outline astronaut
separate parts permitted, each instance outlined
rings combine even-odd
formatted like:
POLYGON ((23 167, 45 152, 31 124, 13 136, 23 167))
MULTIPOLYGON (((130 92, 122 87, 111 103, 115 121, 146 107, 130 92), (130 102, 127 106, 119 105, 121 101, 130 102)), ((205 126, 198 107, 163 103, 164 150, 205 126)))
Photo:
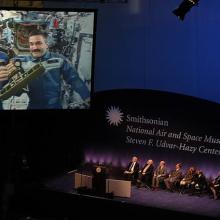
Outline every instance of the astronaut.
MULTIPOLYGON (((33 30, 29 36, 29 41, 30 55, 23 57, 22 66, 24 70, 25 70, 41 62, 45 67, 45 71, 34 79, 28 82, 28 92, 29 100, 28 109, 62 109, 62 90, 61 86, 63 80, 69 85, 73 91, 77 92, 85 103, 89 103, 90 99, 90 92, 87 86, 83 80, 79 76, 79 75, 71 63, 64 56, 49 51, 47 43, 47 34, 39 30, 33 30), (54 60, 55 61, 55 68, 54 65, 54 60), (52 66, 52 68, 49 67, 52 66)), ((0 80, 7 75, 7 70, 0 70, 0 80)))

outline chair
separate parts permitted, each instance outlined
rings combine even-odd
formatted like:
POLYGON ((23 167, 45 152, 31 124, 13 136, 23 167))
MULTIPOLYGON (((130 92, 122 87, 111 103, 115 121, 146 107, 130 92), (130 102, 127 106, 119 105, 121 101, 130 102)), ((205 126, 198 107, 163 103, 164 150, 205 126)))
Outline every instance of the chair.
POLYGON ((207 185, 203 185, 195 184, 195 186, 193 186, 191 190, 190 195, 195 195, 200 197, 201 196, 204 194, 208 193, 208 186, 207 185))

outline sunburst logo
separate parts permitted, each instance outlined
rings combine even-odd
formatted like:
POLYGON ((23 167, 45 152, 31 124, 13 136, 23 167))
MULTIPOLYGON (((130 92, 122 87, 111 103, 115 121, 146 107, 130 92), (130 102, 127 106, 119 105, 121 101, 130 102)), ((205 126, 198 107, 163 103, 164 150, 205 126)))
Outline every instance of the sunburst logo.
POLYGON ((123 119, 121 118, 123 118, 123 114, 119 108, 120 107, 111 106, 111 107, 107 109, 106 114, 106 118, 110 125, 118 126, 121 122, 122 124, 123 119))

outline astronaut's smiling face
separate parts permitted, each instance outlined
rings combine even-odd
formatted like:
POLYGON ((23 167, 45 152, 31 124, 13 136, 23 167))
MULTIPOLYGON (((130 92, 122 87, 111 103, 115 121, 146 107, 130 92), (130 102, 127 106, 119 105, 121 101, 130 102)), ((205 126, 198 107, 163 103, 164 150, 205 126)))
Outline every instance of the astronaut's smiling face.
POLYGON ((34 35, 29 37, 29 42, 30 52, 34 58, 39 58, 43 56, 46 52, 48 48, 48 46, 46 42, 46 40, 43 35, 34 35))

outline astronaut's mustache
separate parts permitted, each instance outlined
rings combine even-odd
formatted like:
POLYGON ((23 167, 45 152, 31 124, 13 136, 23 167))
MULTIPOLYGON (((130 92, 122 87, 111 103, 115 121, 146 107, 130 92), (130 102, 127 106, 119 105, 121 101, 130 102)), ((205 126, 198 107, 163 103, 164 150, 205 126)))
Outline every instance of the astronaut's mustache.
POLYGON ((33 52, 41 52, 41 50, 37 49, 33 50, 31 51, 33 52))

